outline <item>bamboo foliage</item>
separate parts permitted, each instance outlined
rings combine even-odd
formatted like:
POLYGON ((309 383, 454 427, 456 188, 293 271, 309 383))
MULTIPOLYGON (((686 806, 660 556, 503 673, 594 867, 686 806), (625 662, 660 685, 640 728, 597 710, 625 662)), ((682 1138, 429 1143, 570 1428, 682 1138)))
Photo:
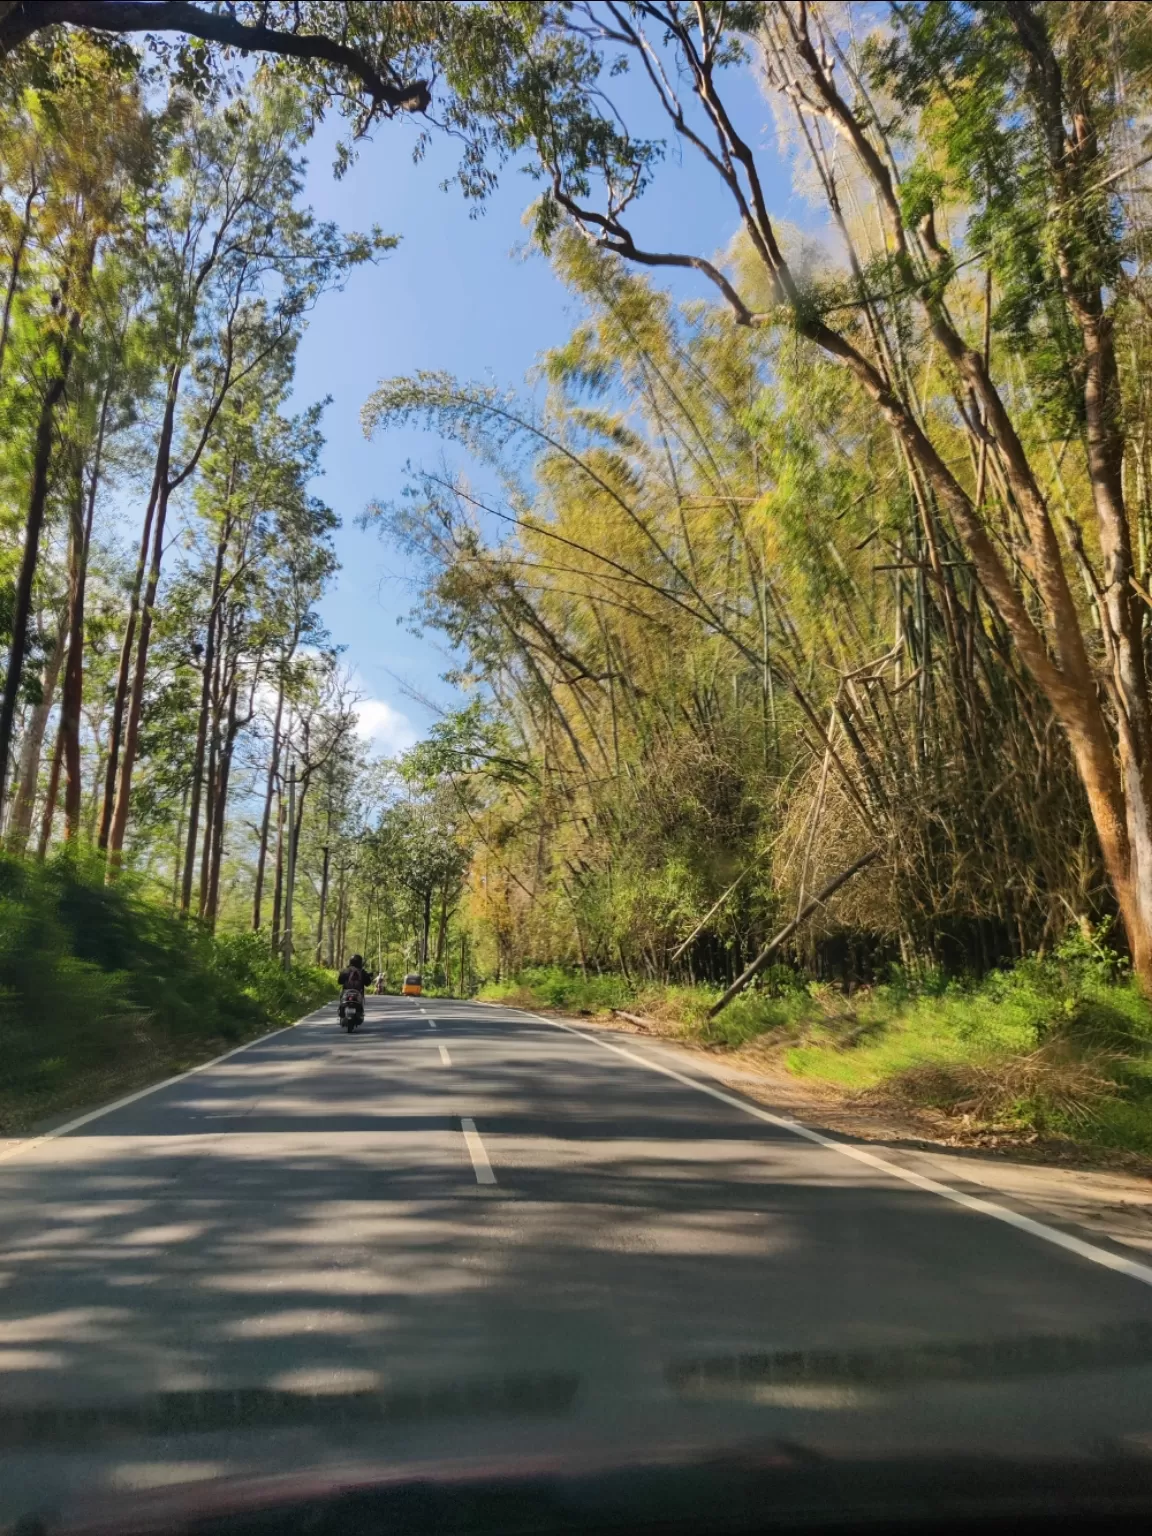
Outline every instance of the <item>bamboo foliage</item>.
POLYGON ((461 478, 425 475, 416 496, 376 514, 429 563, 424 614, 463 649, 536 771, 532 795, 506 786, 486 805, 494 842, 505 846, 521 956, 565 952, 662 976, 697 918, 762 848, 772 853, 680 961, 695 974, 726 975, 757 948, 773 919, 879 838, 885 864, 844 897, 843 917, 911 962, 927 956, 980 965, 1048 941, 1074 913, 1106 907, 1097 857, 1083 842, 1084 805, 1063 739, 902 451, 814 347, 733 329, 715 308, 682 309, 573 234, 557 242, 557 263, 588 308, 588 321, 544 364, 551 395, 539 411, 497 392, 430 375, 383 384, 365 411, 369 429, 417 416, 500 470, 502 492, 480 494, 461 478))

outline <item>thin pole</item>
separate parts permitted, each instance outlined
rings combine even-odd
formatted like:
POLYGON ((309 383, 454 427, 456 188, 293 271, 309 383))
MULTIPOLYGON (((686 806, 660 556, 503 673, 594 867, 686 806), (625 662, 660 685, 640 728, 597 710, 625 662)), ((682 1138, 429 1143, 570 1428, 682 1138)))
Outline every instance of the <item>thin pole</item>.
POLYGON ((294 763, 290 759, 288 779, 288 861, 286 881, 283 951, 283 965, 285 970, 291 969, 293 952, 293 903, 296 856, 296 827, 295 804, 296 780, 294 763))

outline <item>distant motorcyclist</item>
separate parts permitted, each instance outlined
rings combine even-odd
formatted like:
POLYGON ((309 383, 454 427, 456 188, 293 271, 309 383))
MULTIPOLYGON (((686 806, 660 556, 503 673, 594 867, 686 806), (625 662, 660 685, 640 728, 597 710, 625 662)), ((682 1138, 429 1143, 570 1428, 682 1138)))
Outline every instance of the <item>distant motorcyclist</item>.
POLYGON ((385 995, 386 989, 386 977, 382 970, 378 975, 376 979, 375 989, 376 995, 380 996, 385 995))

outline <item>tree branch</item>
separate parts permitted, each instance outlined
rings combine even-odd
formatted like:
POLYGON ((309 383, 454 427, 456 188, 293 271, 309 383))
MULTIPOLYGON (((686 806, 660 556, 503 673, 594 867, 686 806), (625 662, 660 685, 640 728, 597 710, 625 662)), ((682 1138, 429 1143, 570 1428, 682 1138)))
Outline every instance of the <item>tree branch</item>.
POLYGON ((615 218, 581 206, 565 192, 558 176, 554 179, 554 195, 558 204, 586 231, 591 224, 604 232, 596 238, 601 247, 624 259, 646 266, 688 268, 700 271, 721 291, 732 310, 737 323, 750 326, 763 322, 764 317, 753 313, 727 278, 716 266, 705 258, 691 254, 645 251, 636 247, 630 231, 615 218))
POLYGON ((281 32, 263 25, 246 25, 227 12, 208 11, 188 0, 23 0, 6 10, 0 6, 0 57, 12 52, 34 34, 50 26, 60 24, 113 33, 175 31, 239 50, 328 63, 354 76, 370 94, 373 111, 424 113, 431 102, 431 86, 424 80, 404 81, 386 78, 374 64, 359 51, 326 35, 281 32))

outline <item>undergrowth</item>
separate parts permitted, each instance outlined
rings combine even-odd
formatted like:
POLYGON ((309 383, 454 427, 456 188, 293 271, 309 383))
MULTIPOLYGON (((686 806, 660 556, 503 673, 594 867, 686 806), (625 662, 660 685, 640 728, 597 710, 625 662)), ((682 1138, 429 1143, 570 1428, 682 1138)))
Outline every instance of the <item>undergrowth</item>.
POLYGON ((328 972, 301 965, 286 973, 270 954, 266 940, 252 933, 215 939, 199 922, 183 920, 147 898, 129 876, 106 888, 100 861, 70 853, 43 864, 0 856, 0 1134, 22 1130, 39 1118, 180 1070, 280 1023, 289 1022, 334 995, 335 979, 328 972))
POLYGON ((622 977, 615 975, 584 975, 554 966, 526 967, 508 980, 486 983, 477 994, 483 999, 500 1002, 513 1007, 546 1007, 592 1013, 627 1007, 635 1001, 635 988, 622 977))
POLYGON ((614 1008, 635 1011, 671 1033, 727 1050, 755 1043, 770 1049, 792 1073, 840 1085, 846 1091, 940 1112, 968 1129, 994 1128, 1024 1136, 1062 1136, 1086 1143, 1152 1153, 1152 1009, 1105 938, 1074 930, 1055 951, 973 981, 927 972, 914 977, 896 969, 887 982, 847 995, 838 988, 807 982, 788 967, 776 967, 714 1019, 706 1016, 718 993, 703 987, 639 987, 617 976, 587 977, 539 966, 481 994, 522 1007, 542 1006, 594 1013, 614 1008))

